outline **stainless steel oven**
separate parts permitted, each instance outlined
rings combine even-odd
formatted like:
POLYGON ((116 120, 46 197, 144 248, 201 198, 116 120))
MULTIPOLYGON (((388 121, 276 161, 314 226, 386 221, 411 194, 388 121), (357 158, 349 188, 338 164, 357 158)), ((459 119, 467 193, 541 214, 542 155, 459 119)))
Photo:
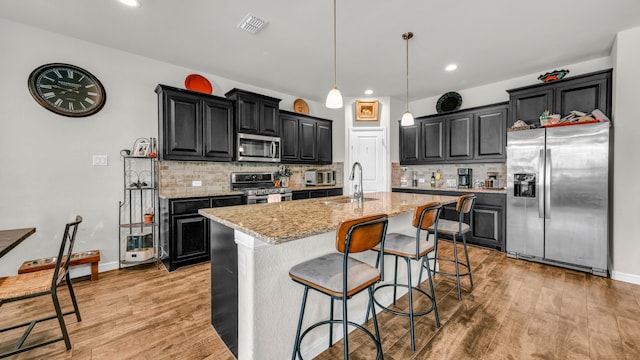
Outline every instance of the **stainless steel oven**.
POLYGON ((277 201, 288 201, 292 200, 292 193, 290 188, 286 187, 274 187, 274 177, 273 173, 231 173, 231 189, 235 191, 241 191, 244 193, 245 203, 248 204, 267 203, 277 201))
POLYGON ((279 137, 274 137, 250 134, 240 133, 237 136, 237 161, 244 161, 267 162, 281 162, 280 148, 281 146, 279 137))

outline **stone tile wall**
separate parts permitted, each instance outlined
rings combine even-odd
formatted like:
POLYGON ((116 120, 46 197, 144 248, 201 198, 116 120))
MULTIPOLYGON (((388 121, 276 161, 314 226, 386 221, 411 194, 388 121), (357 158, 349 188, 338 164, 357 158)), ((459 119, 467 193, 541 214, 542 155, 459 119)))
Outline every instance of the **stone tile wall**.
POLYGON ((290 168, 292 175, 289 180, 289 188, 304 187, 304 171, 311 169, 336 170, 336 181, 338 186, 342 186, 343 172, 343 162, 326 165, 272 164, 259 163, 219 162, 163 161, 159 164, 159 184, 161 191, 187 191, 192 190, 199 193, 206 192, 226 191, 230 190, 230 172, 276 172, 280 166, 284 165, 290 168), (194 180, 202 181, 202 186, 198 187, 191 186, 194 180))

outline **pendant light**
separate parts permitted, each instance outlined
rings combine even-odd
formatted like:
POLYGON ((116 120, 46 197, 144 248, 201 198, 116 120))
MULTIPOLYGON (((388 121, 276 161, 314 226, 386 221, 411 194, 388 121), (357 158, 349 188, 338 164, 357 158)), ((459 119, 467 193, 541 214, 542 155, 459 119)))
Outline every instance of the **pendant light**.
POLYGON ((334 85, 328 94, 326 100, 326 104, 325 104, 327 108, 337 109, 343 107, 343 101, 342 96, 337 86, 337 68, 336 32, 336 0, 334 0, 334 4, 333 8, 334 12, 333 16, 334 30, 334 38, 333 42, 334 46, 334 85))
POLYGON ((412 114, 409 110, 409 59, 408 57, 409 41, 413 36, 413 32, 409 32, 402 34, 402 38, 406 41, 406 110, 403 114, 401 120, 401 126, 410 126, 414 125, 414 118, 412 114))

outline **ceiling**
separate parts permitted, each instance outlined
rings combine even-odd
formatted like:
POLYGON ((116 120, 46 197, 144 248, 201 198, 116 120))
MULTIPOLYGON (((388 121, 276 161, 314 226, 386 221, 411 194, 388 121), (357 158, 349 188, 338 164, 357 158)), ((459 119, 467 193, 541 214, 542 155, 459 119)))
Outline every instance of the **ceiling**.
MULTIPOLYGON (((402 37, 403 32, 412 31, 414 36, 409 43, 409 83, 410 101, 533 73, 543 73, 562 66, 609 55, 617 32, 640 25, 640 0, 538 0, 534 1, 488 0, 427 1, 413 0, 337 0, 337 84, 345 97, 363 97, 364 89, 374 89, 374 95, 405 99, 406 44, 402 37), (456 62, 458 70, 446 73, 444 66, 456 62)), ((333 2, 329 0, 225 0, 142 0, 142 6, 135 9, 126 7, 115 0, 10 0, 0 2, 0 17, 154 59, 322 103, 333 83, 333 2), (257 35, 242 31, 236 26, 250 12, 267 20, 268 24, 257 35)))

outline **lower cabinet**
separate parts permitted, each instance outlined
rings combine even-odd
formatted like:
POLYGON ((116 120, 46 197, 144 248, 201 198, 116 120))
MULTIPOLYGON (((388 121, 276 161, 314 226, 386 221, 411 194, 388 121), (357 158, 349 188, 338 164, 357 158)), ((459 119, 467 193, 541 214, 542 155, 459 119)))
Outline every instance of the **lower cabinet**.
MULTIPOLYGON (((476 202, 471 216, 473 216, 473 228, 471 234, 467 238, 468 243, 474 244, 499 250, 504 252, 506 249, 506 195, 499 193, 493 194, 489 193, 476 193, 476 202)), ((457 196, 464 194, 464 192, 438 190, 393 188, 393 192, 419 193, 440 195, 457 196)), ((455 204, 445 205, 441 214, 441 218, 454 221, 458 221, 458 214, 455 210, 455 204)), ((465 222, 469 223, 469 219, 467 215, 465 222)), ((444 234, 442 237, 448 237, 444 234)))
POLYGON ((315 198, 334 196, 339 196, 343 195, 343 188, 331 188, 329 189, 305 190, 297 190, 292 192, 292 200, 315 198))
POLYGON ((224 206, 239 205, 243 204, 242 195, 233 195, 231 196, 205 197, 182 199, 161 199, 160 204, 161 215, 160 220, 160 232, 161 258, 168 271, 172 271, 182 266, 188 265, 210 260, 210 250, 209 221, 204 217, 198 214, 198 209, 224 206))

